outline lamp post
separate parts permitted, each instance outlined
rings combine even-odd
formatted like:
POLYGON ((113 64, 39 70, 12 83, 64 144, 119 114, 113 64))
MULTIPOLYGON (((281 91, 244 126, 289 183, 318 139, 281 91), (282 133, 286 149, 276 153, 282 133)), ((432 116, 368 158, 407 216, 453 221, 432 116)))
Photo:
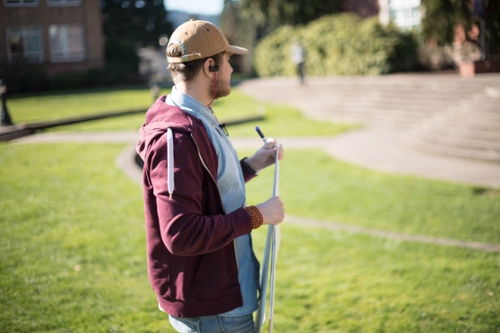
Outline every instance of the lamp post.
POLYGON ((6 87, 5 80, 1 79, 0 80, 0 93, 2 101, 1 120, 1 126, 11 126, 14 124, 13 123, 8 112, 8 110, 6 104, 6 87))

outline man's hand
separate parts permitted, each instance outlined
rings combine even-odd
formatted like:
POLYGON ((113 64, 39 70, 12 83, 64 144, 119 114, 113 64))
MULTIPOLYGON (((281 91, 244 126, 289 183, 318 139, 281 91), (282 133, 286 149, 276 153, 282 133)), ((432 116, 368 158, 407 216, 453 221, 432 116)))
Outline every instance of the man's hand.
MULTIPOLYGON (((264 146, 257 150, 255 154, 247 159, 248 164, 254 171, 258 172, 263 169, 275 163, 276 149, 276 142, 273 138, 269 138, 264 146)), ((280 148, 278 154, 278 159, 281 161, 284 157, 284 150, 282 145, 280 143, 280 148)))
POLYGON ((279 196, 275 196, 260 204, 256 205, 262 215, 264 224, 271 224, 276 225, 283 221, 285 216, 284 206, 279 196))

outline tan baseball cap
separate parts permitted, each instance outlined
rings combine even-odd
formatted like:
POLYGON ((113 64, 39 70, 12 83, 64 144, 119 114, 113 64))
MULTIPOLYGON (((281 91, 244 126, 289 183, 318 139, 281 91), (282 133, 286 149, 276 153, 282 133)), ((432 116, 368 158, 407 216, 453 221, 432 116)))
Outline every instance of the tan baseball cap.
POLYGON ((169 40, 168 45, 175 44, 181 47, 183 54, 181 57, 167 57, 168 63, 179 63, 188 62, 193 60, 206 58, 224 51, 233 54, 243 55, 248 53, 248 50, 244 48, 230 45, 226 38, 220 29, 210 22, 192 19, 182 24, 174 31, 169 40))

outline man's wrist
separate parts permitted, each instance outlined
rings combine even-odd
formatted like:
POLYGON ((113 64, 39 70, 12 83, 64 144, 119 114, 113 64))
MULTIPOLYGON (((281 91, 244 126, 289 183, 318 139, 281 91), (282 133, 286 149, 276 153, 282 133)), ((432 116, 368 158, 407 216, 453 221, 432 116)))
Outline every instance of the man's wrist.
POLYGON ((256 171, 250 166, 248 162, 248 158, 246 156, 243 160, 243 164, 245 167, 248 173, 253 176, 257 176, 258 174, 258 172, 256 171))
POLYGON ((259 209, 255 206, 247 206, 245 209, 249 214, 251 218, 252 222, 252 229, 256 229, 260 227, 263 223, 263 217, 259 209))

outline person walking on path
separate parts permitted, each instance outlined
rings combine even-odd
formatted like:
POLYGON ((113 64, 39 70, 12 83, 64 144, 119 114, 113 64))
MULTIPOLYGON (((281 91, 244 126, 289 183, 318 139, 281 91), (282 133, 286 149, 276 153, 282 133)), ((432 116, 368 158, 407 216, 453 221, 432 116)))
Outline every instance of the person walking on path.
POLYGON ((277 151, 274 140, 269 141, 250 157, 239 160, 223 124, 219 123, 211 107, 212 100, 229 95, 232 68, 228 61, 232 54, 247 54, 246 49, 230 45, 221 31, 211 22, 192 20, 179 26, 173 33, 167 46, 167 59, 175 84, 170 95, 160 97, 148 110, 136 149, 144 162, 142 179, 145 213, 149 280, 156 294, 160 310, 168 313, 171 325, 179 332, 254 332, 253 312, 257 309, 259 264, 252 249, 251 231, 264 224, 278 224, 284 220, 284 204, 277 196, 255 206, 246 206, 245 182, 256 176, 258 172, 274 163, 276 154, 280 161, 284 156, 283 148, 277 151))
POLYGON ((300 82, 302 85, 305 83, 305 65, 306 57, 305 50, 302 45, 300 40, 296 40, 292 46, 291 59, 295 66, 296 66, 297 74, 299 76, 300 82))

